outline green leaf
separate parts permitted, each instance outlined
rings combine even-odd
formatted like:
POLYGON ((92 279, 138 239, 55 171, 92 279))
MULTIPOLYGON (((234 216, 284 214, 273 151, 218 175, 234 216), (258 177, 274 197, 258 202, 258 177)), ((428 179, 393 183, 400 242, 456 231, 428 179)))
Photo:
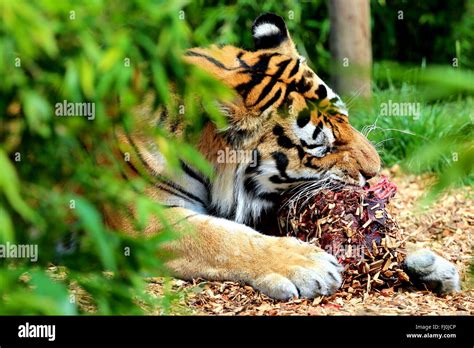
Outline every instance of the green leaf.
POLYGON ((108 70, 116 64, 122 55, 122 53, 120 49, 116 47, 113 47, 108 50, 105 53, 102 57, 100 61, 98 66, 101 71, 104 72, 108 71, 108 70))
POLYGON ((51 132, 49 127, 47 123, 52 116, 52 111, 50 105, 47 100, 41 95, 37 92, 32 90, 26 90, 21 95, 25 114, 28 124, 32 131, 37 133, 44 137, 49 137, 51 132))
POLYGON ((34 287, 34 293, 40 296, 43 300, 47 299, 54 303, 54 307, 52 309, 54 315, 73 315, 77 314, 75 305, 73 301, 70 301, 68 290, 65 285, 57 281, 52 280, 48 275, 40 271, 36 271, 31 273, 31 283, 34 287))
POLYGON ((14 243, 15 241, 15 237, 12 222, 10 217, 8 213, 4 208, 3 206, 0 206, 0 242, 5 243, 5 242, 9 242, 14 243))
POLYGON ((115 244, 105 228, 100 215, 92 204, 84 198, 80 197, 75 197, 76 206, 75 207, 76 214, 80 219, 82 224, 94 242, 95 247, 105 269, 111 271, 117 271, 117 265, 114 252, 115 244))
POLYGON ((74 60, 68 60, 66 64, 66 72, 64 78, 64 92, 65 96, 69 96, 69 98, 75 101, 80 100, 80 83, 79 74, 77 66, 77 62, 74 60))
POLYGON ((94 71, 93 64, 84 57, 82 57, 80 61, 80 80, 82 89, 86 97, 91 98, 93 97, 95 91, 94 82, 94 71))
POLYGON ((25 203, 20 194, 20 183, 14 167, 1 147, 0 150, 0 168, 2 168, 0 171, 0 192, 6 196, 7 200, 17 213, 19 213, 22 217, 31 222, 39 224, 39 219, 31 208, 25 203))
POLYGON ((158 62, 153 62, 152 65, 153 78, 154 84, 157 90, 160 101, 164 104, 168 103, 170 96, 168 82, 166 72, 162 64, 158 62))

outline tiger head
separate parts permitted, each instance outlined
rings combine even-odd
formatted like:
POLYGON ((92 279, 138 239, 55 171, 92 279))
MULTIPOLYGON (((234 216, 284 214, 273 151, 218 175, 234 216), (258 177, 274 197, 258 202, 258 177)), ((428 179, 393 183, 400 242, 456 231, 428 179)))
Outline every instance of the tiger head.
POLYGON ((248 51, 231 46, 190 49, 186 54, 187 60, 203 68, 230 86, 238 93, 233 102, 223 104, 222 108, 229 118, 229 127, 221 132, 226 143, 236 148, 256 152, 256 163, 247 163, 242 175, 246 188, 261 198, 303 182, 328 180, 363 186, 368 179, 376 175, 380 168, 380 159, 375 149, 365 137, 350 125, 347 110, 343 102, 316 74, 307 64, 304 57, 299 54, 282 18, 273 14, 263 14, 254 21, 252 30, 256 50, 248 51))

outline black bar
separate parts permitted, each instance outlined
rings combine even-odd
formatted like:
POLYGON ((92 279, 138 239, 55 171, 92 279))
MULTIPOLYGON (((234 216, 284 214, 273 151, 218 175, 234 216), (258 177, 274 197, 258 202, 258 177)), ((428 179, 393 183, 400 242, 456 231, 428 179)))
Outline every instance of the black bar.
POLYGON ((349 347, 356 345, 376 345, 380 346, 399 345, 424 345, 473 346, 474 323, 472 317, 462 316, 405 317, 401 316, 372 317, 364 316, 342 317, 162 317, 72 316, 52 316, 48 317, 30 316, 0 317, 0 347, 23 346, 35 343, 43 345, 101 345, 119 345, 123 344, 136 346, 150 345, 159 346, 165 344, 209 345, 222 344, 292 345, 307 344, 313 347, 320 344, 342 345, 349 347), (55 340, 50 342, 47 338, 19 337, 19 327, 27 323, 37 325, 55 325, 55 340), (422 338, 409 338, 406 334, 421 334, 422 338), (456 335, 451 337, 433 335, 444 335, 456 335))

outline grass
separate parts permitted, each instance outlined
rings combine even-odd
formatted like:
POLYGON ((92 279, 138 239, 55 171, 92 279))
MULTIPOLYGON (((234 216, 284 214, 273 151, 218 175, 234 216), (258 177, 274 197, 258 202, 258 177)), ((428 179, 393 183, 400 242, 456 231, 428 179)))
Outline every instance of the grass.
MULTIPOLYGON (((393 88, 375 91, 370 104, 358 100, 348 101, 352 125, 368 136, 368 138, 377 148, 385 166, 400 164, 405 171, 413 173, 432 172, 438 174, 442 174, 453 167, 458 167, 466 163, 472 163, 473 134, 474 98, 470 97, 428 103, 421 100, 422 96, 415 87, 405 85, 397 89, 393 88), (396 108, 400 107, 404 103, 412 103, 415 112, 401 112, 397 114, 396 108)), ((472 167, 468 165, 467 171, 469 175, 453 176, 453 180, 473 184, 472 167)))

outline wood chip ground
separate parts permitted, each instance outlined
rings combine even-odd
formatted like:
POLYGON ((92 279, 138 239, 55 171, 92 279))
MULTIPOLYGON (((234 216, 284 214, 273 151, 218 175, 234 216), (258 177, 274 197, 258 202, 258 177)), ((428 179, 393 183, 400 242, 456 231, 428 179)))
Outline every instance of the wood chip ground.
MULTIPOLYGON (((426 191, 432 180, 427 176, 420 177, 399 175, 395 168, 388 174, 397 185, 399 190, 396 197, 391 202, 393 214, 407 243, 415 243, 430 248, 442 256, 455 263, 460 271, 463 284, 463 291, 456 294, 439 297, 428 291, 414 291, 410 289, 385 289, 378 291, 353 295, 341 292, 329 297, 320 297, 311 300, 301 299, 285 302, 273 300, 244 284, 198 280, 187 282, 179 280, 171 280, 172 292, 180 290, 173 314, 212 315, 387 315, 474 315, 474 281, 469 275, 469 265, 472 260, 474 217, 473 190, 469 186, 449 191, 428 210, 420 210, 417 204, 418 200, 426 191)), ((152 278, 147 291, 160 297, 163 292, 163 280, 159 278, 152 278)), ((161 314, 161 309, 150 310, 150 314, 161 314)))

